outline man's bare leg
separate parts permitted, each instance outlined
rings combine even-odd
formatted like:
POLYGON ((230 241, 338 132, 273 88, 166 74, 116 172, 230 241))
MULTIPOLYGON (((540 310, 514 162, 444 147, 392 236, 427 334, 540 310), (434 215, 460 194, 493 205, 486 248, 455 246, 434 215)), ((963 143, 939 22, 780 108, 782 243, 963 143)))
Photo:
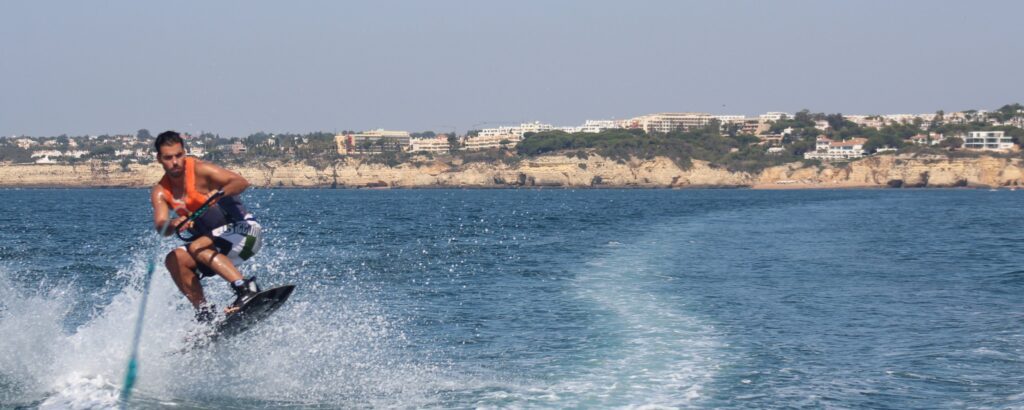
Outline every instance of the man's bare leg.
POLYGON ((165 264, 179 290, 181 291, 197 310, 206 303, 203 289, 199 278, 195 273, 196 263, 193 257, 184 249, 180 248, 176 248, 168 254, 165 260, 165 264))
MULTIPOLYGON (((235 282, 244 279, 231 260, 226 256, 217 252, 214 247, 213 240, 206 235, 188 244, 188 253, 197 261, 208 267, 234 287, 235 282)), ((229 306, 225 308, 225 314, 232 314, 239 310, 239 306, 229 306)))
POLYGON ((213 244, 213 240, 206 235, 188 244, 188 253, 198 262, 208 267, 230 283, 244 279, 231 260, 227 257, 217 252, 213 244))

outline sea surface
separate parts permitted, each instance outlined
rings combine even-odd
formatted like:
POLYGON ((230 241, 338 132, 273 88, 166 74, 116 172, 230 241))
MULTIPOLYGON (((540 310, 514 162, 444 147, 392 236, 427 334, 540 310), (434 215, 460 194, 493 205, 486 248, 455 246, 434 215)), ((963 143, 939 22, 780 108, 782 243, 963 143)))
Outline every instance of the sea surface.
MULTIPOLYGON (((298 286, 290 301, 268 321, 244 335, 186 354, 175 353, 195 325, 190 308, 159 263, 152 281, 131 408, 220 409, 281 408, 1024 408, 1024 191, 928 190, 759 191, 731 190, 253 190, 243 198, 266 228, 265 249, 241 269, 265 286, 293 283, 298 286)), ((147 190, 0 190, 0 408, 101 408, 117 406, 148 263, 178 245, 177 239, 158 238, 153 231, 147 190)), ((223 306, 232 299, 228 286, 217 277, 204 280, 209 296, 223 306)))

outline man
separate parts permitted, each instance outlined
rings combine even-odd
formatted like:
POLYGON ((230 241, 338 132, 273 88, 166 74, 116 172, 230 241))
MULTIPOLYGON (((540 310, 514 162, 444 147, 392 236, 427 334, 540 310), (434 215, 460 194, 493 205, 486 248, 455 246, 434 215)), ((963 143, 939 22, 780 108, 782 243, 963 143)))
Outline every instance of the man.
POLYGON ((225 314, 232 314, 260 290, 253 277, 246 280, 239 272, 236 265, 256 254, 262 246, 261 227, 246 210, 238 197, 249 185, 248 181, 238 174, 217 166, 186 155, 184 142, 178 132, 166 131, 158 136, 155 142, 157 157, 165 172, 163 178, 150 190, 155 228, 164 236, 169 235, 212 196, 219 196, 207 211, 186 226, 179 227, 194 234, 188 243, 171 251, 165 259, 165 264, 179 290, 186 296, 196 310, 196 320, 207 322, 215 317, 215 306, 207 303, 200 280, 207 276, 217 275, 229 282, 237 296, 234 302, 225 309, 225 314), (172 209, 178 216, 167 224, 172 209))

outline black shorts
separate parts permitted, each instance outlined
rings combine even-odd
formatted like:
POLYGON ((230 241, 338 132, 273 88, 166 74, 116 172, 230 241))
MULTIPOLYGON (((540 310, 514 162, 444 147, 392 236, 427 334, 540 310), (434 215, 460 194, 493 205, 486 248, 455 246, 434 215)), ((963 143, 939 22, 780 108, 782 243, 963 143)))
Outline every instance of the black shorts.
MULTIPOLYGON (((262 246, 262 228, 255 220, 244 220, 231 224, 222 226, 213 230, 210 234, 217 252, 226 256, 237 266, 258 253, 262 246)), ((202 277, 215 276, 216 272, 205 265, 197 261, 197 267, 196 274, 202 277)))

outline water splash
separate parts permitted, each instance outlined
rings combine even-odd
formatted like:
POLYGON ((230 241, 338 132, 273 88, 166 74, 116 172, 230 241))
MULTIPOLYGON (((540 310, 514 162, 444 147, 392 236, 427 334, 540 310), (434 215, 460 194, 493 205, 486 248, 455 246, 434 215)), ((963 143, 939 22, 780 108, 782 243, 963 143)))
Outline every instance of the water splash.
MULTIPOLYGON (((406 341, 395 319, 388 316, 381 307, 363 295, 351 294, 339 300, 336 288, 301 283, 289 303, 263 325, 237 337, 182 355, 169 354, 183 346, 186 335, 197 329, 190 308, 163 269, 158 269, 153 281, 145 327, 140 344, 138 382, 131 402, 139 404, 184 404, 206 408, 207 403, 250 405, 348 406, 429 404, 434 396, 430 391, 439 387, 440 369, 426 359, 401 350, 406 341)), ((104 408, 116 406, 132 334, 131 324, 141 299, 140 280, 145 271, 145 258, 141 256, 107 282, 107 286, 122 286, 121 291, 75 329, 65 329, 75 300, 90 297, 68 289, 41 290, 20 288, 8 281, 9 271, 0 268, 0 299, 5 301, 0 315, 0 402, 5 405, 37 405, 43 408, 104 408)), ((227 286, 213 278, 204 281, 212 300, 231 300, 227 286)), ((265 275, 270 281, 287 276, 270 272, 265 275)))

